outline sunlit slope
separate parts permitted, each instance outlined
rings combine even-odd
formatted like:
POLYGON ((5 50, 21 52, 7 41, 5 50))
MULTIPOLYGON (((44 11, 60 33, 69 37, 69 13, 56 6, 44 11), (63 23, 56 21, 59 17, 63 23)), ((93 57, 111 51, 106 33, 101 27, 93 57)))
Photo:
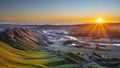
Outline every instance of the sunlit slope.
POLYGON ((19 68, 29 68, 27 67, 32 68, 36 67, 34 68, 38 67, 40 68, 41 67, 46 68, 45 64, 49 61, 51 60, 47 59, 42 59, 49 56, 48 55, 48 54, 44 52, 29 52, 17 50, 9 46, 9 45, 2 42, 0 42, 0 67, 5 67, 14 68, 12 67, 19 68), (29 59, 29 58, 33 58, 34 59, 29 59), (35 57, 36 60, 34 60, 35 57))
POLYGON ((67 62, 64 58, 58 58, 56 55, 56 57, 52 54, 48 52, 48 51, 41 47, 40 49, 39 47, 39 51, 23 51, 16 49, 5 43, 1 42, 0 43, 0 68, 4 68, 8 67, 9 68, 64 68, 62 67, 69 68, 74 68, 72 67, 76 68, 77 65, 71 64, 67 62))

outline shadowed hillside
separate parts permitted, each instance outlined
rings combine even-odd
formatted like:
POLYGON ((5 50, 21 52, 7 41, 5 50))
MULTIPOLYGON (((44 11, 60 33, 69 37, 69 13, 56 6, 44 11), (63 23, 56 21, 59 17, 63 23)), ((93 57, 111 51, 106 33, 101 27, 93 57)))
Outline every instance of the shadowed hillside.
POLYGON ((41 37, 37 34, 28 29, 24 28, 14 28, 12 29, 8 29, 0 33, 0 40, 1 40, 10 44, 15 48, 22 50, 33 49, 40 45, 40 44, 44 46, 48 45, 43 42, 44 39, 40 38, 41 37), (30 45, 31 44, 33 45, 30 45))

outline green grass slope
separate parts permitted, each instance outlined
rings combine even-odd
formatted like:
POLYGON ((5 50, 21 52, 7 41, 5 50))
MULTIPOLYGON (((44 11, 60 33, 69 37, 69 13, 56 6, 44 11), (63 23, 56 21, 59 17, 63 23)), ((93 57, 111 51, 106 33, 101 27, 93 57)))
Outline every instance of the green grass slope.
POLYGON ((16 49, 10 46, 10 45, 3 42, 0 42, 0 68, 77 68, 77 65, 73 64, 66 63, 68 62, 63 58, 59 58, 54 56, 42 47, 39 48, 39 51, 35 51, 31 50, 32 51, 28 50, 30 51, 24 51, 16 49))
POLYGON ((13 48, 9 46, 9 45, 2 42, 0 42, 0 67, 4 67, 15 68, 38 68, 36 67, 41 68, 48 68, 44 65, 50 60, 48 59, 41 59, 44 57, 45 58, 47 55, 47 53, 41 52, 33 52, 21 51, 13 48), (30 59, 28 58, 35 58, 38 60, 30 59))

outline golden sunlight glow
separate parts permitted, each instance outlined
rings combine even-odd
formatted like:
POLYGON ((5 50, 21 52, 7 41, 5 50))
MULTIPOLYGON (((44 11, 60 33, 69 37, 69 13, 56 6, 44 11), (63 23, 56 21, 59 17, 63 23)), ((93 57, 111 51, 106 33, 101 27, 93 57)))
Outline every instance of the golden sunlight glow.
POLYGON ((102 18, 98 18, 96 22, 99 23, 103 23, 103 19, 102 18))
MULTIPOLYGON (((108 24, 101 24, 103 23, 102 19, 98 19, 97 23, 98 22, 100 22, 94 25, 90 27, 92 27, 90 31, 89 33, 88 31, 88 37, 90 38, 86 39, 86 43, 87 42, 91 41, 92 38, 90 37, 94 37, 98 39, 103 38, 105 38, 109 40, 109 41, 104 42, 108 44, 112 44, 112 43, 107 32, 107 31, 106 27, 110 27, 106 25, 108 24)), ((95 42, 99 44, 99 41, 97 41, 95 42)))

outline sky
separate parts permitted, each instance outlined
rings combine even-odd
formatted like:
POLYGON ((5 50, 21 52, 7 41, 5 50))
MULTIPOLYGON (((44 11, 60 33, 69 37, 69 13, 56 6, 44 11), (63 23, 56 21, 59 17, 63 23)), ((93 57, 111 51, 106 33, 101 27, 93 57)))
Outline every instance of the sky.
POLYGON ((107 22, 120 22, 120 0, 0 0, 0 20, 11 20, 16 21, 33 22, 64 22, 64 23, 71 22, 81 22, 79 23, 88 22, 96 22, 94 21, 98 18, 102 18, 107 22))

